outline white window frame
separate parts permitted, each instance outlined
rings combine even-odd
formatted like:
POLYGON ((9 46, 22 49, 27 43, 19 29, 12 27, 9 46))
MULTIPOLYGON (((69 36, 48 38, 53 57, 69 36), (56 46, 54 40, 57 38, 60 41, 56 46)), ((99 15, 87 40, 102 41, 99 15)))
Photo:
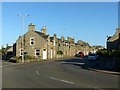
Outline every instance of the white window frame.
POLYGON ((54 42, 54 46, 56 46, 55 40, 54 42))
POLYGON ((30 41, 30 45, 35 45, 35 38, 34 37, 30 37, 30 41), (31 44, 32 40, 31 39, 33 39, 33 44, 31 44))
POLYGON ((66 41, 65 45, 68 46, 68 43, 66 41))
POLYGON ((39 49, 36 49, 35 52, 35 56, 40 56, 40 51, 39 49), (36 54, 38 51, 37 50, 39 50, 39 54, 39 55, 36 55, 36 54))
POLYGON ((19 48, 20 56, 23 56, 23 49, 21 47, 20 50, 19 48))

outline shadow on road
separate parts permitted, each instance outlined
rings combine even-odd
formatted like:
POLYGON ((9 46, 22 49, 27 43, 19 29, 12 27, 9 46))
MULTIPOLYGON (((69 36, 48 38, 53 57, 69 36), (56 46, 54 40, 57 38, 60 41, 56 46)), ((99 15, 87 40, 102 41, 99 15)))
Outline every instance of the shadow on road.
POLYGON ((100 59, 93 61, 89 61, 87 58, 87 56, 83 57, 81 57, 73 59, 63 60, 58 60, 62 62, 62 64, 69 64, 77 66, 83 69, 90 70, 102 70, 111 71, 118 72, 120 71, 116 70, 115 66, 111 65, 112 63, 108 61, 106 62, 99 60, 100 59), (106 63, 107 63, 107 64, 106 65, 106 63))

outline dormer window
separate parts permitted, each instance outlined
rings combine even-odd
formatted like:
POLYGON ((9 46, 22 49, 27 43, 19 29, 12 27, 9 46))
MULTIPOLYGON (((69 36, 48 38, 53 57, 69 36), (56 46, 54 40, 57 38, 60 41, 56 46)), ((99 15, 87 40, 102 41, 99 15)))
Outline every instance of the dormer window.
POLYGON ((35 41, 34 37, 30 37, 30 45, 35 45, 35 41))

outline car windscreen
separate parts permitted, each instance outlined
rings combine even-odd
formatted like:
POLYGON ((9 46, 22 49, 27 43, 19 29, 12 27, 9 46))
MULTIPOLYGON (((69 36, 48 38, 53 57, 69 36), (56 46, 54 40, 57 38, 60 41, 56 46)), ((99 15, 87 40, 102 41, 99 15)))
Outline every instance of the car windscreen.
POLYGON ((96 54, 89 54, 89 56, 96 56, 96 54))

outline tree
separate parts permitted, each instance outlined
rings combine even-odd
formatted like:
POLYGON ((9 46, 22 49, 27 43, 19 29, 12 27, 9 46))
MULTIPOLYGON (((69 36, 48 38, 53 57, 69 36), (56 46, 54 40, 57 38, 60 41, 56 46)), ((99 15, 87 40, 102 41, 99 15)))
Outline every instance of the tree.
POLYGON ((61 50, 56 52, 58 53, 56 54, 58 54, 62 55, 63 53, 61 50))

